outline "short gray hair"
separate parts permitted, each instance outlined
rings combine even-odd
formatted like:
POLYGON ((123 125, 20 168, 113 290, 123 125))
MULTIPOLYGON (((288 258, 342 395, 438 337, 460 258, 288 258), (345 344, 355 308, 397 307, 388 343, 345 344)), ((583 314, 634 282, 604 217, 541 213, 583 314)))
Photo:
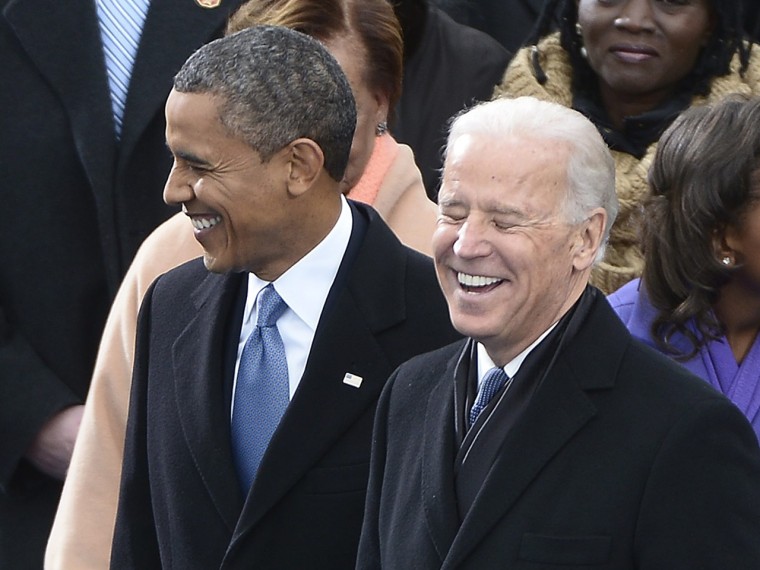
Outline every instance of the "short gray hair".
POLYGON ((610 230, 618 211, 618 201, 615 189, 615 164, 607 146, 593 124, 578 112, 564 106, 530 97, 502 98, 477 105, 454 118, 451 124, 447 145, 448 150, 461 135, 477 134, 501 138, 511 136, 523 136, 567 143, 571 150, 567 168, 567 186, 563 212, 568 222, 574 224, 582 222, 594 208, 603 207, 607 213, 607 221, 603 239, 596 260, 602 259, 610 230))
POLYGON ((350 86, 337 62, 318 41, 293 30, 272 26, 255 26, 205 44, 187 60, 174 79, 174 88, 177 92, 210 94, 220 99, 220 120, 231 135, 244 141, 261 155, 262 160, 266 161, 292 141, 302 137, 310 139, 319 145, 324 155, 325 169, 334 180, 341 180, 347 164, 356 122, 356 109, 350 86))

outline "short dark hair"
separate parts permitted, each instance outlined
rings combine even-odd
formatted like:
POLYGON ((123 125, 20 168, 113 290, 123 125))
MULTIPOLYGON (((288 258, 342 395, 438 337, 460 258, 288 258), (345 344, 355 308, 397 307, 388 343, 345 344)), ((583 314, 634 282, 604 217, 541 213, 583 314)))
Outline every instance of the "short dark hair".
POLYGON ((727 226, 741 227, 747 208, 760 199, 760 189, 757 185, 760 163, 760 99, 735 95, 712 105, 694 107, 683 112, 665 132, 660 140, 649 174, 652 195, 646 202, 642 246, 646 257, 642 280, 658 315, 651 330, 659 346, 677 357, 690 358, 708 340, 718 338, 723 329, 711 310, 721 287, 731 279, 731 270, 718 261, 713 242, 714 235, 721 235, 727 226), (679 350, 668 341, 676 331, 690 340, 693 351, 686 353, 679 350), (692 318, 696 323, 696 335, 687 324, 692 318))
MULTIPOLYGON (((712 78, 729 74, 731 60, 738 52, 742 74, 747 70, 750 48, 744 40, 743 8, 739 0, 709 0, 710 8, 715 18, 715 26, 709 40, 690 73, 680 81, 678 90, 693 95, 705 95, 709 93, 712 78)), ((538 20, 528 44, 535 44, 542 37, 555 29, 559 29, 561 45, 568 53, 573 70, 572 88, 574 93, 587 92, 596 85, 597 76, 581 53, 582 41, 576 29, 578 13, 576 0, 548 0, 538 20)), ((541 72, 536 74, 545 79, 545 75, 541 72)), ((538 65, 538 61, 534 59, 534 65, 538 65)))
POLYGON ((175 77, 174 88, 177 92, 211 94, 220 100, 220 120, 231 135, 245 141, 267 161, 278 151, 294 140, 302 137, 310 139, 319 145, 324 155, 324 168, 333 179, 341 181, 347 164, 356 122, 356 108, 350 87, 339 65, 320 43, 301 33, 281 27, 257 26, 216 40, 198 49, 187 61, 175 77))

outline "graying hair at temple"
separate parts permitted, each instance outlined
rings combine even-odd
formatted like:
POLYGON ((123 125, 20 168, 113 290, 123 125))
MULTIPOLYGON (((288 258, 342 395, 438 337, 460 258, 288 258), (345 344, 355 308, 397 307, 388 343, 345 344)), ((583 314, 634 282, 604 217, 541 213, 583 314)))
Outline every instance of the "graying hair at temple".
POLYGON ((356 109, 350 86, 338 64, 319 42, 299 32, 275 26, 256 26, 216 40, 200 48, 188 60, 174 78, 174 88, 177 92, 210 94, 221 98, 220 119, 231 135, 240 138, 258 152, 264 162, 293 140, 304 137, 315 141, 324 152, 325 168, 333 179, 341 180, 347 164, 356 121, 356 109))

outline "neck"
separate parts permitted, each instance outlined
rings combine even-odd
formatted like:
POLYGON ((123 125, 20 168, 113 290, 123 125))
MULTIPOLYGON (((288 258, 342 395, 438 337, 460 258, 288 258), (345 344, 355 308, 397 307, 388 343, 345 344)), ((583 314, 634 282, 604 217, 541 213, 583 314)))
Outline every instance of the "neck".
POLYGON ((299 261, 317 246, 334 228, 340 216, 342 206, 341 195, 336 186, 328 194, 313 200, 304 200, 299 208, 294 207, 298 201, 294 201, 290 227, 280 232, 280 243, 277 251, 286 252, 276 259, 270 259, 260 267, 248 269, 264 281, 274 281, 299 261))
POLYGON ((673 95, 672 89, 653 92, 641 95, 628 94, 613 90, 600 81, 599 86, 602 104, 611 122, 616 129, 622 129, 626 117, 637 116, 655 109, 669 97, 673 95))
POLYGON ((721 289, 718 300, 715 305, 714 310, 717 317, 724 327, 727 340, 737 361, 741 363, 753 344, 760 328, 760 290, 748 286, 742 283, 738 279, 734 279, 721 289))
POLYGON ((537 315, 530 330, 525 332, 521 337, 508 345, 496 345, 489 343, 487 339, 475 339, 482 343, 492 361, 499 367, 503 367, 528 347, 554 324, 567 314, 585 291, 588 279, 584 280, 577 282, 563 302, 544 315, 537 315))

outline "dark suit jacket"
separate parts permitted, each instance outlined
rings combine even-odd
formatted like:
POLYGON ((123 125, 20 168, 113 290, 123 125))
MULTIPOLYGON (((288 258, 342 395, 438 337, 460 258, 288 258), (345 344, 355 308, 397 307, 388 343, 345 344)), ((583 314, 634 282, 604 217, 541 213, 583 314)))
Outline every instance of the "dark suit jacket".
POLYGON ((446 14, 433 6, 429 6, 417 48, 404 63, 403 92, 395 110, 396 118, 391 130, 396 139, 412 147, 429 197, 436 201, 442 164, 442 149, 446 141, 450 119, 460 111, 480 101, 490 100, 495 87, 501 80, 510 59, 510 54, 492 38, 482 32, 455 22, 446 14))
POLYGON ((228 14, 242 0, 225 0, 218 9, 203 9, 190 0, 153 0, 147 16, 126 105, 121 143, 115 143, 111 105, 94 0, 0 0, 0 194, 5 218, 0 230, 0 391, 0 568, 41 568, 43 552, 61 485, 34 470, 21 459, 40 427, 58 410, 84 401, 106 312, 121 278, 143 238, 172 212, 162 201, 162 189, 172 161, 164 143, 164 103, 176 71, 195 48, 221 34, 228 14))
POLYGON ((464 345, 463 341, 405 363, 389 380, 377 408, 369 491, 357 569, 538 569, 581 568, 632 570, 748 570, 760 568, 760 455, 756 438, 745 418, 730 402, 699 379, 632 338, 600 294, 578 333, 567 343, 521 417, 506 436, 500 452, 470 510, 460 522, 454 488, 453 374, 464 345))
POLYGON ((451 14, 453 18, 462 23, 487 33, 498 41, 511 53, 516 53, 524 44, 529 37, 535 26, 544 4, 544 0, 435 0, 435 3, 451 14))
MULTIPOLYGON (((369 221, 363 240, 353 234, 349 248, 358 250, 352 260, 347 255, 329 295, 300 384, 270 444, 245 505, 233 466, 230 444, 230 409, 222 382, 227 318, 241 318, 233 308, 243 275, 210 275, 198 260, 160 277, 146 297, 140 319, 124 466, 111 567, 137 569, 308 569, 336 570, 354 567, 368 476, 371 428, 377 398, 392 369, 409 357, 456 338, 429 259, 401 245, 372 208, 359 205, 354 207, 355 228, 361 217, 369 221), (359 389, 341 382, 348 371, 364 378, 359 389)), ((236 347, 239 325, 230 339, 236 347)))

